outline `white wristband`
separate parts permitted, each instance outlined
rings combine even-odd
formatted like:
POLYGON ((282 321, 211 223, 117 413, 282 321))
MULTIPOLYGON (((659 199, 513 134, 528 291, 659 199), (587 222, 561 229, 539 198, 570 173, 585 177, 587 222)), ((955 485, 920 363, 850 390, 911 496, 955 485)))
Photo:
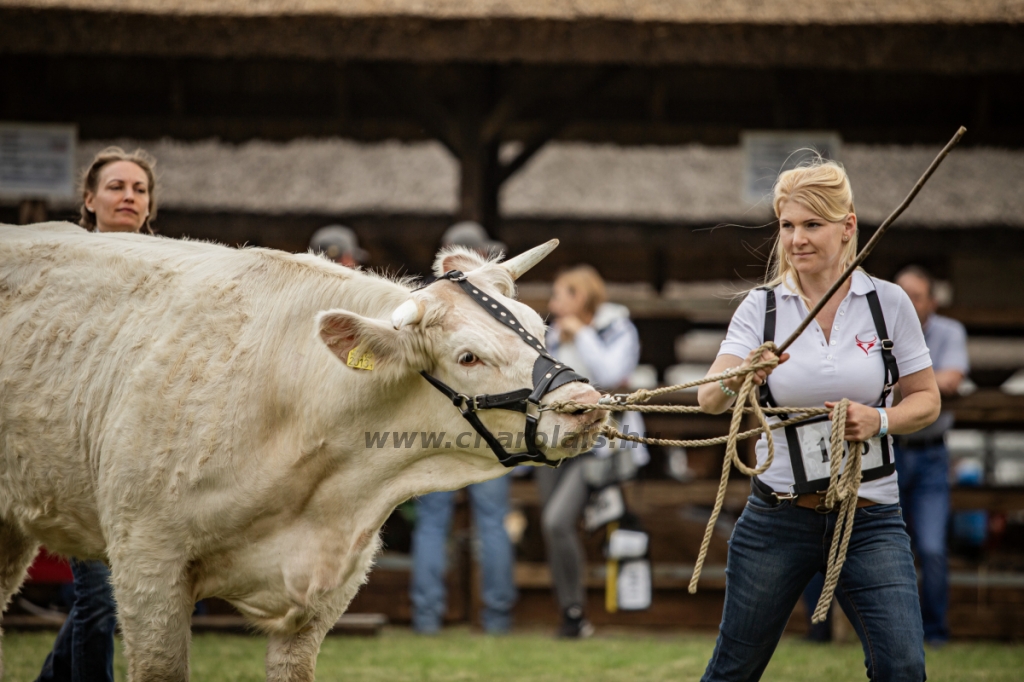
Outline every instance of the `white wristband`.
POLYGON ((889 426, 887 413, 885 409, 880 407, 876 408, 880 416, 880 429, 878 435, 879 437, 883 437, 887 435, 889 426))

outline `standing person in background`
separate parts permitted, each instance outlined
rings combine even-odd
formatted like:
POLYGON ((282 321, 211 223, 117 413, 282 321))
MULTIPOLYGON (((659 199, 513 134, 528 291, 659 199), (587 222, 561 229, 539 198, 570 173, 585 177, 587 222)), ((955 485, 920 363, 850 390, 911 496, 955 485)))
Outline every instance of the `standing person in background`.
MULTIPOLYGON (((895 439, 895 461, 898 474, 901 503, 906 511, 909 531, 921 568, 921 604, 925 641, 933 645, 941 645, 949 639, 947 615, 949 587, 946 535, 950 512, 949 455, 944 436, 953 425, 954 414, 945 409, 934 423, 916 432, 895 439)), ((957 321, 936 314, 937 304, 934 292, 934 280, 926 270, 917 266, 908 266, 897 274, 895 281, 908 295, 922 324, 925 340, 931 355, 940 394, 944 397, 956 396, 961 382, 969 370, 965 327, 957 321)))
MULTIPOLYGON (((639 360, 640 349, 639 336, 625 306, 608 303, 603 280, 593 266, 581 265, 561 273, 555 281, 549 307, 553 320, 547 334, 546 345, 552 355, 591 379, 600 389, 612 391, 625 387, 639 360)), ((607 447, 578 456, 555 469, 538 467, 535 471, 542 500, 542 528, 556 597, 562 613, 562 623, 557 635, 564 638, 584 638, 593 634, 593 627, 585 618, 586 591, 585 584, 586 556, 576 528, 589 498, 590 490, 584 476, 584 458, 612 454, 607 447)), ((642 419, 638 413, 625 413, 622 418, 630 431, 643 432, 642 419)), ((647 463, 649 456, 645 446, 639 444, 631 450, 635 464, 641 466, 647 463)))
POLYGON ((364 264, 368 261, 369 255, 364 249, 360 248, 357 236, 352 229, 341 225, 328 225, 317 230, 311 237, 309 246, 312 251, 319 254, 324 254, 334 262, 347 267, 354 268, 364 264))
MULTIPOLYGON (((518 597, 514 581, 514 551, 504 524, 509 508, 510 475, 466 487, 479 547, 477 554, 481 567, 483 609, 481 616, 483 628, 487 633, 497 635, 507 633, 512 624, 512 610, 518 597)), ((413 609, 412 617, 414 631, 423 634, 433 634, 440 630, 446 610, 446 593, 444 581, 447 561, 447 543, 456 491, 445 491, 423 495, 416 500, 416 522, 412 538, 412 572, 410 593, 413 609)), ((504 245, 490 239, 482 227, 474 222, 461 222, 450 227, 442 236, 442 247, 463 246, 487 255, 504 249, 504 245)))
MULTIPOLYGON (((114 635, 116 628, 116 608, 111 586, 109 568, 101 561, 82 561, 72 558, 70 562, 74 579, 74 598, 72 606, 38 678, 39 682, 113 682, 114 635)), ((118 147, 109 147, 97 154, 83 176, 80 226, 99 232, 139 232, 144 229, 152 235, 151 223, 156 217, 156 185, 152 157, 142 150, 127 153, 118 147)))

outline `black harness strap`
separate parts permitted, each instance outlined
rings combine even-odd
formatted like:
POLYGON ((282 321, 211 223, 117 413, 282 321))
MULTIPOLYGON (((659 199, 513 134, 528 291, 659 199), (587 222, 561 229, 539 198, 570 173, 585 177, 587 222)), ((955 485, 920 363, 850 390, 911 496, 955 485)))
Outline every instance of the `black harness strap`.
MULTIPOLYGON (((775 292, 773 287, 760 287, 759 289, 766 290, 766 311, 764 320, 763 337, 762 343, 766 343, 770 341, 774 342, 776 334, 776 323, 777 309, 775 292)), ((767 381, 760 388, 759 396, 761 405, 775 407, 776 404, 771 394, 771 391, 767 381)), ((780 416, 781 419, 786 420, 787 416, 780 416)))
POLYGON ((513 467, 525 462, 541 463, 557 467, 562 460, 549 460, 537 444, 537 431, 540 418, 540 401, 544 395, 567 383, 574 381, 590 382, 565 364, 561 363, 548 353, 541 340, 532 336, 505 306, 470 282, 462 272, 453 270, 433 281, 447 280, 456 284, 496 320, 513 331, 526 343, 538 351, 539 355, 534 365, 532 376, 534 388, 520 389, 500 394, 480 394, 472 397, 459 393, 425 371, 420 373, 432 385, 449 398, 478 434, 485 440, 500 462, 507 467, 513 467), (526 418, 524 433, 527 453, 509 453, 479 419, 476 412, 485 409, 502 409, 524 413, 526 418))
POLYGON ((893 354, 894 343, 889 337, 877 292, 875 289, 867 293, 867 299, 881 347, 881 354, 885 370, 885 382, 880 400, 880 406, 884 406, 886 400, 899 379, 899 372, 898 365, 893 354))

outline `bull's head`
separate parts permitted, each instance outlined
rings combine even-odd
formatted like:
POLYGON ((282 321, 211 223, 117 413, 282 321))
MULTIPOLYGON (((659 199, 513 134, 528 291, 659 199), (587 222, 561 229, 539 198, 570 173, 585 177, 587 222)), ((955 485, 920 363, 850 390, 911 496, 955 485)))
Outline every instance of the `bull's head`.
POLYGON ((555 239, 507 261, 485 258, 470 250, 456 247, 440 251, 433 268, 440 281, 415 291, 391 313, 390 324, 334 310, 320 315, 321 337, 335 353, 357 365, 362 354, 376 362, 391 357, 416 358, 411 368, 419 371, 438 389, 436 407, 456 415, 454 404, 479 432, 488 432, 493 440, 473 436, 450 443, 452 448, 492 456, 517 455, 503 462, 507 465, 523 459, 555 461, 588 450, 607 416, 604 411, 563 414, 542 409, 558 399, 595 403, 600 394, 556 360, 547 360, 543 322, 536 312, 515 300, 515 281, 559 245, 555 239), (454 270, 465 274, 465 280, 443 278, 454 270), (444 408, 442 392, 452 400, 444 408), (525 457, 529 448, 535 456, 525 457))

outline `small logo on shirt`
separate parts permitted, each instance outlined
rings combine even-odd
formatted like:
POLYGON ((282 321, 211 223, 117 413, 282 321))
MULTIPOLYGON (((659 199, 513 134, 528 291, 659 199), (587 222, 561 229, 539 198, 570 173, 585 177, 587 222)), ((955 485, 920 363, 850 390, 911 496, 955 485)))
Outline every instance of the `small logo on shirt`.
POLYGON ((863 340, 859 339, 859 335, 855 336, 856 345, 868 355, 870 350, 877 342, 877 336, 869 340, 863 340))

